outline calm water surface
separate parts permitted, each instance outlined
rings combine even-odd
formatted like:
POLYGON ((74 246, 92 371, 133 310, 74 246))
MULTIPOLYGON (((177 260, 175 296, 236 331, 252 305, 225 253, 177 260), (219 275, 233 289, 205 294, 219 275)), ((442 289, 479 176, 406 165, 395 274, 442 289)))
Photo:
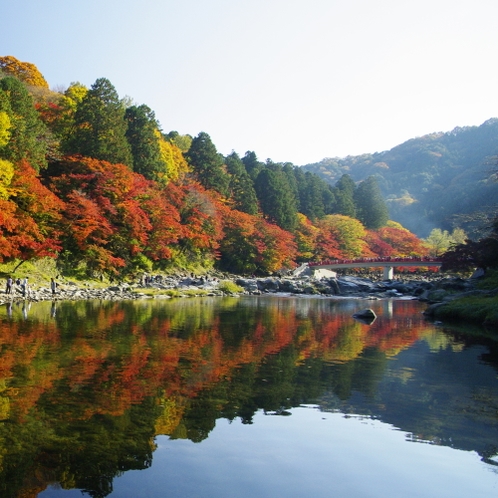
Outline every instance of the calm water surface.
POLYGON ((331 497, 435 497, 498 497, 498 343, 492 332, 436 327, 422 318, 423 305, 415 301, 371 301, 276 297, 246 297, 127 302, 34 303, 31 307, 20 305, 0 308, 0 496, 5 498, 116 497, 331 497), (369 325, 351 318, 354 311, 371 306, 379 317, 369 325))

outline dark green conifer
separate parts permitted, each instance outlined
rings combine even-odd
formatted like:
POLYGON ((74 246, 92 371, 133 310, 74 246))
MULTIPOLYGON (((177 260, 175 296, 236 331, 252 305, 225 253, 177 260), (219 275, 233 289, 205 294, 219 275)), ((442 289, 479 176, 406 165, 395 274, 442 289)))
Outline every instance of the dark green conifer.
POLYGON ((229 178, 225 170, 223 156, 218 153, 209 135, 202 131, 198 136, 193 139, 191 146, 186 155, 186 158, 191 167, 196 178, 206 189, 214 189, 224 196, 228 195, 228 188, 229 178))
POLYGON ((255 181, 261 170, 265 167, 264 163, 260 162, 256 156, 255 152, 251 151, 247 151, 242 159, 242 161, 245 167, 247 172, 252 180, 255 181))
POLYGON ((111 82, 104 78, 99 78, 92 86, 78 106, 75 115, 75 132, 66 147, 66 152, 108 161, 112 163, 123 163, 133 168, 133 162, 130 145, 126 138, 127 124, 125 120, 125 108, 111 82))
POLYGON ((230 179, 229 189, 231 198, 234 203, 234 207, 240 211, 253 215, 258 214, 258 202, 253 183, 246 170, 239 156, 234 151, 230 155, 225 158, 225 162, 230 179))
POLYGON ((343 174, 335 186, 334 193, 336 202, 335 207, 335 213, 340 214, 354 218, 356 217, 356 211, 354 197, 356 186, 354 180, 347 174, 343 174))
POLYGON ((297 226, 297 208, 295 198, 286 176, 280 167, 270 162, 259 174, 255 183, 255 188, 262 211, 269 220, 286 230, 292 231, 297 226))
POLYGON ((148 106, 144 105, 128 107, 125 112, 125 119, 127 123, 127 130, 125 135, 130 145, 133 158, 133 167, 134 171, 141 174, 147 178, 153 180, 158 178, 158 173, 164 170, 164 165, 161 156, 158 137, 156 133, 158 126, 154 113, 148 106))
POLYGON ((9 118, 10 124, 9 132, 10 136, 9 142, 1 150, 0 157, 15 163, 25 158, 36 171, 47 166, 47 145, 49 141, 49 132, 44 124, 40 119, 34 105, 33 99, 23 83, 15 77, 6 77, 0 80, 0 110, 6 113, 9 118))
POLYGON ((357 218, 361 221, 366 228, 371 229, 377 229, 385 226, 389 218, 387 206, 380 191, 376 178, 374 176, 370 176, 359 184, 355 192, 355 201, 357 218))

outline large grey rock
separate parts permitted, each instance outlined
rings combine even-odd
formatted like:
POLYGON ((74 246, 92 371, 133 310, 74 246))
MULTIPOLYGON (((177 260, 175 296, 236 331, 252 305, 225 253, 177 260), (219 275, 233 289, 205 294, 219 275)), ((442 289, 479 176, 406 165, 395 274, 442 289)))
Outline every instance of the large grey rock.
POLYGON ((258 284, 256 280, 254 279, 247 279, 239 278, 235 280, 236 284, 242 287, 247 291, 250 292, 254 292, 259 291, 258 284))
POLYGON ((376 283, 372 282, 371 280, 358 277, 350 276, 346 276, 342 277, 338 277, 337 281, 340 287, 347 284, 351 284, 356 286, 358 290, 368 292, 370 292, 375 289, 376 283))
POLYGON ((472 289, 473 285, 467 280, 460 278, 447 278, 433 284, 436 289, 443 289, 447 291, 466 291, 472 289))
POLYGON ((269 278, 265 279, 262 279, 257 281, 258 289, 262 291, 270 291, 277 292, 279 289, 279 281, 276 279, 269 278))
POLYGON ((319 292, 315 289, 316 288, 310 285, 308 285, 303 287, 303 293, 309 295, 313 295, 318 293, 319 292))
POLYGON ((402 294, 406 294, 411 293, 414 289, 415 287, 404 283, 402 282, 398 282, 394 281, 385 286, 389 289, 394 290, 402 294))
POLYGON ((302 286, 297 282, 292 280, 284 279, 279 282, 279 290, 280 292, 291 293, 299 294, 303 292, 302 290, 302 286))

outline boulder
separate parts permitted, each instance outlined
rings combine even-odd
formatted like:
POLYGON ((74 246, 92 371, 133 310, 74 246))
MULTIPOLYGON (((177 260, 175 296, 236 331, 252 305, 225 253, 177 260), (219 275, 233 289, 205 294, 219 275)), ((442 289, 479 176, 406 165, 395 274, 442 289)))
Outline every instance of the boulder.
POLYGON ((355 313, 353 316, 359 318, 371 318, 375 319, 377 316, 373 310, 369 308, 367 308, 355 313))
POLYGON ((356 284, 351 282, 345 281, 342 279, 338 279, 337 282, 340 294, 349 294, 356 293, 360 292, 360 287, 356 284))
POLYGON ((377 284, 368 279, 358 277, 350 276, 345 276, 337 279, 340 289, 345 288, 355 286, 358 291, 367 292, 371 292, 375 289, 377 284))
POLYGON ((466 291, 472 289, 473 285, 467 280, 458 277, 456 278, 447 278, 443 279, 435 284, 434 287, 438 289, 443 289, 443 290, 456 292, 459 291, 466 291))
POLYGON ((265 279, 262 279, 257 281, 258 289, 261 291, 273 292, 277 292, 279 289, 279 281, 276 279, 269 278, 265 279))
POLYGON ((373 310, 369 308, 362 310, 354 314, 353 313, 353 318, 366 324, 369 325, 373 323, 376 320, 377 316, 373 310))
POLYGON ((239 278, 235 280, 235 283, 245 289, 246 291, 251 292, 255 292, 259 291, 258 284, 256 280, 254 279, 247 279, 239 278))
POLYGON ((308 285, 304 287, 303 288, 303 293, 309 295, 317 294, 318 292, 313 286, 309 285, 308 285))
POLYGON ((279 292, 291 293, 296 294, 300 294, 304 291, 302 291, 302 287, 296 282, 291 280, 285 279, 284 279, 279 282, 279 292))
POLYGON ((394 290, 402 294, 406 294, 410 293, 414 290, 414 286, 411 286, 402 282, 397 282, 395 281, 386 286, 386 287, 390 289, 394 290))

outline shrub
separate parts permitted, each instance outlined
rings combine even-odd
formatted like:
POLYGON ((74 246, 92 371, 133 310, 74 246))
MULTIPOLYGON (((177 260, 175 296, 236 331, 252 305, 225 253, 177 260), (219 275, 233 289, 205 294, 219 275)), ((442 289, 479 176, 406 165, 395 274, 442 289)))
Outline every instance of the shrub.
POLYGON ((219 290, 225 293, 230 294, 236 294, 241 293, 245 290, 240 286, 231 281, 225 280, 226 281, 221 281, 219 285, 219 290))

